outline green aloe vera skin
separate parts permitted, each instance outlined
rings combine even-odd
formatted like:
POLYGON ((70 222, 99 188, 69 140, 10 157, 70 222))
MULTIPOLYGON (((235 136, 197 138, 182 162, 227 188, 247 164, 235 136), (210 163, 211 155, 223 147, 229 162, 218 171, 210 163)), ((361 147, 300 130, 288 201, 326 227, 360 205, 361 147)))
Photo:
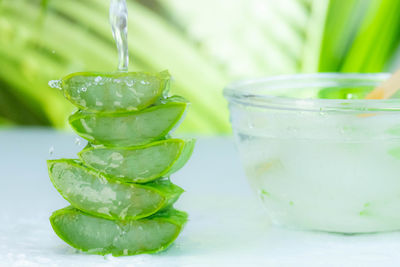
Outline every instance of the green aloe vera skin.
POLYGON ((168 70, 157 74, 153 74, 141 72, 132 72, 126 73, 122 72, 112 73, 93 73, 83 72, 70 74, 62 79, 61 86, 65 96, 69 101, 80 109, 96 112, 123 112, 139 110, 143 109, 153 104, 168 91, 170 76, 168 70))
POLYGON ((112 180, 96 171, 86 167, 77 160, 67 159, 61 159, 57 160, 48 160, 48 167, 50 178, 53 184, 63 197, 75 207, 87 213, 97 216, 109 219, 137 219, 149 216, 164 208, 171 206, 179 197, 183 193, 183 189, 173 184, 168 180, 160 179, 151 183, 143 184, 128 184, 112 180))
POLYGON ((194 139, 187 140, 175 139, 169 139, 151 143, 143 146, 122 148, 90 147, 83 149, 78 155, 85 164, 115 179, 127 182, 144 183, 154 180, 160 177, 166 177, 177 171, 185 165, 192 153, 195 143, 194 139))
POLYGON ((126 220, 122 221, 116 220, 108 220, 103 218, 95 217, 80 211, 71 206, 54 212, 50 218, 51 224, 55 232, 60 238, 73 247, 79 250, 94 254, 120 256, 140 254, 143 253, 154 253, 165 249, 176 239, 187 219, 187 214, 172 208, 158 213, 148 218, 137 220, 126 220))
POLYGON ((167 99, 164 104, 156 105, 140 111, 121 113, 92 113, 84 111, 79 111, 70 116, 69 123, 78 135, 94 144, 102 144, 107 146, 122 147, 126 147, 142 145, 159 140, 165 139, 165 137, 173 128, 177 126, 184 115, 188 103, 185 99, 175 96, 167 99))

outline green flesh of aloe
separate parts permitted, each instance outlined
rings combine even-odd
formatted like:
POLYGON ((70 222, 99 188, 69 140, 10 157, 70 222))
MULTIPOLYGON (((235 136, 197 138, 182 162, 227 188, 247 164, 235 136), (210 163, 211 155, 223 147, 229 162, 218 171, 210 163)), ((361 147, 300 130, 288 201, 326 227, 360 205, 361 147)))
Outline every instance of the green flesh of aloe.
POLYGON ((160 177, 166 177, 182 168, 191 156, 195 142, 193 139, 185 141, 178 139, 168 139, 151 143, 143 146, 122 148, 90 147, 84 149, 78 155, 85 164, 115 179, 128 182, 143 183, 151 181, 160 177))
POLYGON ((167 97, 170 78, 169 72, 165 71, 157 74, 142 73, 74 73, 63 78, 60 85, 66 98, 80 109, 69 117, 69 123, 78 135, 89 141, 88 146, 78 153, 80 159, 60 159, 48 161, 48 169, 51 182, 60 193, 72 206, 54 212, 50 219, 51 225, 58 236, 74 248, 93 254, 110 254, 118 256, 157 252, 165 249, 176 239, 187 219, 187 214, 174 209, 173 205, 183 192, 181 188, 171 183, 168 177, 186 164, 193 151, 195 139, 184 140, 171 138, 170 134, 183 118, 189 103, 180 96, 167 97))
POLYGON ((95 171, 84 166, 78 160, 63 159, 58 160, 48 160, 48 167, 51 180, 55 187, 65 199, 75 207, 90 214, 109 219, 136 219, 149 216, 162 209, 171 206, 179 197, 183 191, 181 188, 173 184, 168 180, 161 179, 148 184, 128 184, 111 180, 95 171))
POLYGON ((102 218, 92 216, 84 213, 72 207, 68 207, 54 212, 50 219, 51 225, 58 236, 73 247, 79 250, 95 254, 105 255, 110 253, 115 256, 132 255, 143 253, 151 253, 160 251, 166 248, 176 239, 187 219, 187 214, 171 208, 144 219, 136 220, 126 220, 122 221, 116 220, 109 220, 102 218))
POLYGON ((126 73, 121 72, 105 74, 95 73, 74 73, 67 76, 62 79, 61 87, 67 99, 80 109, 85 110, 99 112, 122 112, 139 110, 147 107, 155 103, 168 89, 168 85, 170 77, 169 72, 165 71, 154 75, 147 73, 140 73, 136 72, 126 73))
POLYGON ((109 146, 115 146, 122 147, 142 145, 155 141, 163 139, 179 122, 183 116, 188 105, 187 101, 180 97, 175 96, 167 99, 164 102, 140 111, 121 113, 91 113, 84 111, 79 111, 69 117, 69 121, 73 129, 83 138, 94 144, 103 144, 109 146))

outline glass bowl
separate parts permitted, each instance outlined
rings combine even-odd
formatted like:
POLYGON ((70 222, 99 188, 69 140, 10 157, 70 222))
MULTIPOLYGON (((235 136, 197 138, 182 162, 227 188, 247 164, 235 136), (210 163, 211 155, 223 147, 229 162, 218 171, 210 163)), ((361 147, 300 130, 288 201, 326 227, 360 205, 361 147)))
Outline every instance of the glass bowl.
POLYGON ((233 84, 224 89, 224 95, 228 99, 232 126, 241 158, 248 180, 267 210, 269 216, 273 223, 292 228, 347 233, 361 233, 400 230, 400 100, 397 96, 389 100, 364 100, 365 95, 389 76, 388 74, 355 74, 321 73, 317 74, 282 76, 246 81, 233 84))

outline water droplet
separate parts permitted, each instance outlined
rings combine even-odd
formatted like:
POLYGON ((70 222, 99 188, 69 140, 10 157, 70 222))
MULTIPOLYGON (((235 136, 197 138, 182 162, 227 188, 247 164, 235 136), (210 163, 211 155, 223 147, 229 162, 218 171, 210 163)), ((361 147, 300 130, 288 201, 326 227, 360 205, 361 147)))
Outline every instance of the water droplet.
POLYGON ((81 89, 84 93, 85 91, 86 93, 87 89, 86 87, 82 87, 81 89))
POLYGON ((111 255, 113 254, 107 254, 109 255, 104 255, 104 259, 108 261, 115 260, 115 257, 111 255))
POLYGON ((55 88, 61 90, 62 90, 61 85, 62 81, 60 80, 52 80, 48 82, 48 84, 51 88, 55 88))
POLYGON ((81 139, 77 137, 75 139, 75 145, 80 146, 81 146, 81 139))
POLYGON ((115 94, 117 97, 122 98, 123 96, 120 92, 116 91, 115 94))
POLYGON ((96 83, 99 83, 102 79, 102 77, 100 76, 98 76, 94 79, 96 83))
POLYGON ((132 80, 128 80, 127 82, 126 80, 126 84, 128 87, 132 87, 134 83, 134 81, 132 80))
POLYGON ((48 152, 51 157, 54 153, 54 146, 52 146, 49 148, 49 152, 48 152))

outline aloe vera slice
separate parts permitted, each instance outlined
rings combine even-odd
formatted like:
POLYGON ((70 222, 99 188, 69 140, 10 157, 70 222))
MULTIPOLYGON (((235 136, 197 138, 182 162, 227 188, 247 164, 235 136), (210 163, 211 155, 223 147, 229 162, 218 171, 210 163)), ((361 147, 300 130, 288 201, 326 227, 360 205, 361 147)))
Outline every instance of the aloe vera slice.
POLYGON ((153 214, 161 209, 172 205, 179 197, 183 191, 181 188, 173 184, 168 180, 161 179, 151 183, 143 184, 128 184, 111 180, 95 171, 84 166, 78 160, 62 159, 57 160, 49 160, 48 163, 50 178, 55 187, 65 199, 77 208, 90 214, 110 219, 136 219, 146 217, 153 214))
POLYGON ((185 141, 178 139, 168 139, 151 143, 143 146, 123 148, 89 147, 81 151, 78 155, 85 164, 107 175, 112 178, 128 182, 142 183, 151 181, 162 176, 168 176, 183 167, 190 157, 192 153, 195 141, 193 139, 185 141))
POLYGON ((142 145, 158 140, 162 139, 177 125, 184 114, 188 103, 182 97, 170 97, 163 103, 136 112, 118 113, 91 113, 83 111, 79 111, 70 116, 69 121, 73 129, 83 138, 94 144, 102 144, 110 146, 118 146, 122 147, 142 145))
POLYGON ((115 256, 130 255, 145 253, 154 253, 165 249, 176 239, 187 220, 187 214, 171 208, 144 219, 119 221, 120 220, 109 220, 93 216, 86 214, 71 206, 55 211, 50 218, 51 224, 56 234, 69 245, 79 250, 91 253, 104 255, 110 253, 115 256))
POLYGON ((88 72, 74 73, 67 76, 62 79, 61 88, 63 89, 64 95, 68 100, 80 109, 99 112, 123 112, 143 109, 153 104, 156 100, 162 96, 164 91, 166 91, 169 83, 170 76, 167 70, 157 74, 138 72, 122 73, 124 72, 112 73, 92 73, 88 72))

